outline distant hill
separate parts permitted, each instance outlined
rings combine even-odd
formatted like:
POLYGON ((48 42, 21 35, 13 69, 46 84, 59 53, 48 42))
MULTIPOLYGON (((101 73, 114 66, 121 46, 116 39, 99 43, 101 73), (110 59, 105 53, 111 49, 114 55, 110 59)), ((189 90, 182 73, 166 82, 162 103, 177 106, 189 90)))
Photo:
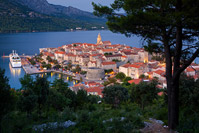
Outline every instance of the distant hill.
POLYGON ((56 5, 49 4, 46 0, 0 0, 0 32, 21 32, 42 31, 63 31, 71 29, 75 29, 78 27, 82 27, 79 29, 85 29, 89 30, 94 29, 101 29, 102 26, 105 27, 105 19, 98 18, 96 17, 91 13, 83 11, 80 10, 72 7, 67 7, 56 5))

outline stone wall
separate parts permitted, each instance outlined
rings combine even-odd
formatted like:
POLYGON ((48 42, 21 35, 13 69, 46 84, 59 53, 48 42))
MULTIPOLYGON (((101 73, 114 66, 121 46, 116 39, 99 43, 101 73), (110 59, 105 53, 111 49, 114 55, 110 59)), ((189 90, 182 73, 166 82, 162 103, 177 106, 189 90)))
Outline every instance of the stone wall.
POLYGON ((91 80, 99 80, 103 79, 105 75, 104 70, 99 68, 91 67, 92 68, 88 68, 87 71, 86 79, 91 80))

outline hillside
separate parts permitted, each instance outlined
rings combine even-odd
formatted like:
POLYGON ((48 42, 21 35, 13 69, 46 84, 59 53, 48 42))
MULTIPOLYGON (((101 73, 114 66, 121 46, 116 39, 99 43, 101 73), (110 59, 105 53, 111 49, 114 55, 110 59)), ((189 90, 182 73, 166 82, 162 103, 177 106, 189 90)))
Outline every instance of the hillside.
MULTIPOLYGON (((42 31, 63 31, 71 29, 75 29, 77 27, 82 27, 80 28, 89 30, 94 28, 91 27, 97 27, 97 29, 99 29, 103 26, 105 26, 105 20, 94 17, 91 13, 85 12, 78 9, 76 9, 72 7, 65 7, 53 5, 46 3, 47 4, 43 3, 37 3, 40 2, 46 2, 45 0, 33 1, 29 3, 31 3, 35 6, 41 4, 42 8, 38 8, 41 10, 38 10, 29 5, 21 3, 22 1, 22 0, 16 2, 15 0, 9 0, 11 1, 4 0, 0 0, 0 32, 21 32, 42 31), (65 10, 68 10, 67 14, 71 14, 69 15, 60 13, 56 10, 61 10, 58 8, 53 8, 55 7, 61 7, 65 10), (47 9, 48 5, 49 7, 49 13, 48 13, 43 9, 47 9), (70 15, 74 16, 73 19, 70 15)), ((28 1, 29 0, 24 0, 24 1, 28 1)))

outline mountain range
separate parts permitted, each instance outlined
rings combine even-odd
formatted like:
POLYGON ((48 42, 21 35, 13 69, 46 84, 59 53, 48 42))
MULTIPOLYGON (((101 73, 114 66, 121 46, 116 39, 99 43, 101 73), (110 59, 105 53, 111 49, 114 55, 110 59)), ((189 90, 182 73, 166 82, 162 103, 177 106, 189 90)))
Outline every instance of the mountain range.
POLYGON ((95 29, 101 29, 101 27, 106 27, 105 23, 106 21, 105 19, 96 17, 92 13, 80 10, 76 8, 70 6, 68 7, 57 5, 50 4, 45 0, 0 0, 0 32, 21 32, 42 31, 62 31, 74 29, 84 29, 88 30, 95 29))

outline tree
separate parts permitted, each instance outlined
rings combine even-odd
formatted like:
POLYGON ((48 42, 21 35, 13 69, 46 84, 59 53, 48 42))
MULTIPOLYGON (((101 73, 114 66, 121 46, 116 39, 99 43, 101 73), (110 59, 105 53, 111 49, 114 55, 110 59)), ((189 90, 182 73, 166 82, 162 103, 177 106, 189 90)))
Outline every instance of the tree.
POLYGON ((199 129, 198 122, 199 124, 198 116, 199 118, 199 110, 198 106, 199 102, 198 95, 199 97, 199 80, 196 80, 192 77, 188 77, 184 74, 180 76, 179 97, 180 115, 180 124, 178 128, 179 130, 177 131, 182 132, 197 132, 199 129))
MULTIPOLYGON (((2 70, 0 67, 0 125, 2 120, 2 119, 4 115, 8 113, 14 108, 15 104, 14 105, 15 98, 11 90, 10 86, 8 82, 9 82, 8 78, 5 75, 5 70, 2 70)), ((1 131, 1 124, 0 126, 0 133, 1 131)))
POLYGON ((34 86, 34 82, 32 77, 29 75, 24 75, 24 77, 22 78, 20 78, 20 82, 22 86, 21 89, 22 92, 20 96, 19 94, 18 106, 21 111, 26 111, 28 116, 30 115, 33 110, 36 106, 38 97, 36 97, 38 96, 34 94, 33 90, 32 90, 34 86))
POLYGON ((46 104, 47 98, 48 100, 49 90, 49 82, 46 77, 42 77, 36 76, 36 80, 34 81, 34 85, 32 91, 33 89, 34 94, 38 97, 37 99, 38 109, 38 113, 41 114, 41 110, 43 106, 44 107, 46 104))
POLYGON ((77 64, 75 68, 76 72, 80 73, 79 72, 81 71, 81 67, 78 65, 77 64))
POLYGON ((139 78, 144 79, 147 77, 143 74, 142 73, 139 77, 139 78))
POLYGON ((22 89, 23 90, 32 89, 34 84, 33 78, 29 75, 26 74, 26 76, 25 74, 23 78, 20 78, 20 82, 22 86, 21 90, 22 89))
POLYGON ((51 69, 52 67, 52 65, 51 64, 47 64, 44 66, 48 69, 51 69))
POLYGON ((50 62, 52 62, 53 61, 51 57, 49 56, 47 56, 46 59, 50 62))
POLYGON ((58 64, 58 61, 54 59, 53 62, 54 64, 58 64))
POLYGON ((163 46, 163 51, 160 51, 165 54, 166 62, 166 74, 168 94, 168 124, 171 129, 175 129, 179 122, 179 103, 178 99, 179 93, 179 78, 181 74, 193 61, 197 57, 199 53, 199 48, 198 43, 196 39, 199 34, 199 26, 198 22, 199 20, 199 16, 195 13, 199 11, 199 0, 182 0, 166 0, 168 1, 158 0, 160 1, 152 0, 147 1, 141 0, 115 0, 111 7, 104 6, 93 4, 95 12, 94 13, 99 16, 105 16, 108 20, 107 24, 110 30, 114 32, 119 32, 128 36, 135 34, 142 37, 146 40, 151 40, 151 45, 153 44, 157 46, 157 42, 161 44, 159 46, 163 46), (121 9, 125 10, 126 15, 116 13, 116 12, 121 9))
POLYGON ((153 100, 157 98, 158 95, 156 94, 159 92, 157 87, 156 87, 158 83, 157 80, 152 80, 152 82, 150 82, 152 83, 142 82, 137 85, 133 85, 131 89, 131 99, 134 103, 135 102, 140 105, 143 110, 145 106, 151 104, 153 100))
POLYGON ((119 72, 116 76, 116 78, 121 80, 122 81, 126 76, 123 72, 119 72))
MULTIPOLYGON (((75 99, 76 101, 76 97, 75 92, 74 92, 68 88, 68 83, 64 82, 64 79, 62 78, 58 79, 55 79, 51 87, 51 88, 54 90, 50 92, 51 94, 56 95, 60 95, 60 94, 66 98, 68 99, 66 101, 64 98, 56 99, 57 100, 63 100, 63 102, 61 102, 66 104, 64 105, 69 105, 71 107, 75 106, 76 102, 75 99), (54 92, 55 89, 58 93, 54 92)), ((59 105, 61 105, 60 103, 59 105)))
POLYGON ((32 112, 35 108, 37 104, 37 99, 39 98, 35 95, 34 94, 32 90, 30 89, 26 89, 26 91, 25 89, 19 97, 18 104, 18 108, 22 111, 28 112, 27 113, 28 116, 31 115, 32 112))
POLYGON ((86 91, 81 89, 82 90, 78 90, 77 92, 76 99, 76 104, 79 106, 83 106, 84 104, 88 102, 87 92, 86 91))
POLYGON ((83 78, 81 76, 80 78, 80 82, 83 82, 83 78))
POLYGON ((72 63, 70 61, 67 66, 68 70, 71 70, 72 68, 72 63))
POLYGON ((127 76, 127 78, 126 76, 123 80, 123 82, 129 82, 127 81, 132 80, 132 78, 127 76))
POLYGON ((103 93, 104 97, 103 98, 106 103, 111 104, 112 104, 112 107, 117 107, 119 106, 121 102, 127 101, 129 97, 128 92, 129 91, 125 88, 119 85, 115 85, 113 86, 105 87, 102 93, 103 93))
POLYGON ((61 65, 58 64, 56 65, 52 68, 57 69, 61 68, 61 65))

